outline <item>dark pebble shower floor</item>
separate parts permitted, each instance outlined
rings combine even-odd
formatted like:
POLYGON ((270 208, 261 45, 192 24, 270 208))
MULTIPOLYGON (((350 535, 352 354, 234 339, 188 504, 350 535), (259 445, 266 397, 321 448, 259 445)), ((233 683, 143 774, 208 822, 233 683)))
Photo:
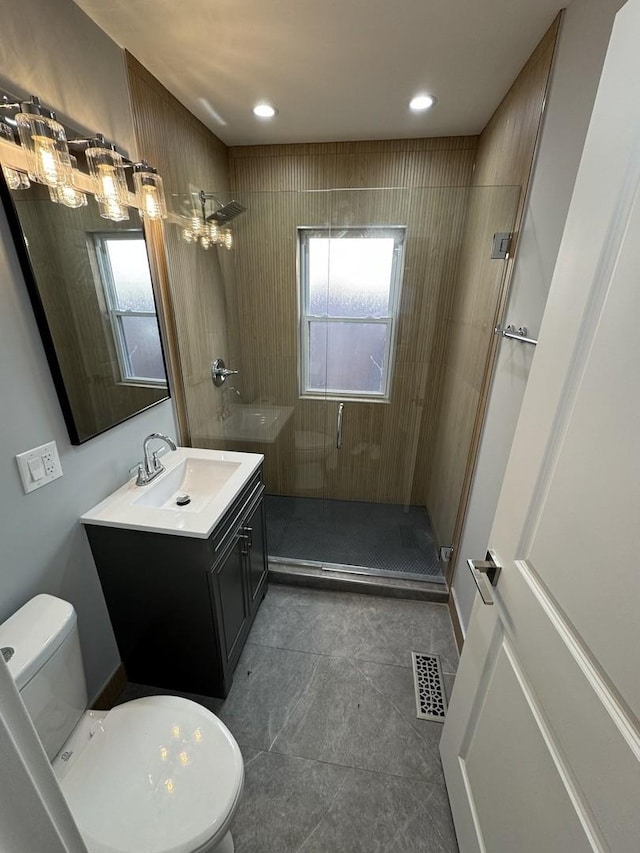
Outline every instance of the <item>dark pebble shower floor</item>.
POLYGON ((294 560, 367 568, 379 573, 415 575, 416 579, 427 580, 431 582, 444 580, 438 559, 437 548, 426 511, 424 507, 377 503, 266 495, 266 506, 268 550, 269 556, 294 560))

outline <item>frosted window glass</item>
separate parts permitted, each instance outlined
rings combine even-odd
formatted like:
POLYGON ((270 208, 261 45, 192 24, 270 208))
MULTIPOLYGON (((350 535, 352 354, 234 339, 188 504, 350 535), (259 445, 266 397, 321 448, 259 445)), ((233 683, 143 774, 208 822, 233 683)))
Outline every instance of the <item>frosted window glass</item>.
POLYGON ((315 315, 326 315, 331 317, 375 318, 388 316, 390 309, 391 277, 393 264, 395 241, 389 237, 357 236, 359 237, 321 238, 310 237, 308 241, 309 265, 309 313, 315 315))
POLYGON ((301 307, 301 392, 312 396, 329 395, 389 399, 394 350, 395 332, 399 302, 405 227, 365 226, 342 229, 299 228, 301 307))
POLYGON ((110 239, 106 237, 104 243, 112 273, 116 303, 114 307, 120 310, 145 311, 155 313, 155 307, 145 243, 144 239, 110 239))
POLYGON ((311 321, 310 325, 309 380, 310 390, 322 392, 326 390, 368 394, 381 394, 383 390, 383 379, 386 339, 389 329, 387 324, 350 323, 311 321))
POLYGON ((155 316, 122 316, 121 320, 125 347, 131 368, 130 376, 161 381, 166 380, 157 320, 155 316))

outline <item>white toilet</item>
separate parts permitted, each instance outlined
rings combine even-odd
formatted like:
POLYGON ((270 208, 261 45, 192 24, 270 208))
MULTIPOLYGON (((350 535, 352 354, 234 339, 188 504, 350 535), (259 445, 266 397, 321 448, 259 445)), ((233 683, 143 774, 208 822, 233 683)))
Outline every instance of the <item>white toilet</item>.
POLYGON ((321 494, 325 486, 326 471, 334 470, 336 466, 335 438, 320 432, 307 430, 296 430, 294 438, 295 458, 295 488, 297 493, 321 494))
POLYGON ((211 712, 189 700, 172 696, 155 696, 131 701, 105 712, 86 710, 87 699, 75 610, 68 602, 43 594, 31 600, 0 626, 0 647, 46 751, 75 820, 90 853, 233 853, 233 841, 228 830, 243 789, 244 773, 241 751, 227 727, 211 712))

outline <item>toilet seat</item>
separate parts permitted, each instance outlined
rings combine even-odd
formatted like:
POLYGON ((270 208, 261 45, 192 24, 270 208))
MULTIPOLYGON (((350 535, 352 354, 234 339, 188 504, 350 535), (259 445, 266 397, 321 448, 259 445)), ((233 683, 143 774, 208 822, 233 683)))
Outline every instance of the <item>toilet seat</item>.
POLYGON ((242 791, 244 772, 240 749, 225 725, 211 712, 194 702, 174 696, 154 696, 128 702, 108 712, 60 782, 63 793, 90 853, 189 853, 209 849, 225 836, 242 791))

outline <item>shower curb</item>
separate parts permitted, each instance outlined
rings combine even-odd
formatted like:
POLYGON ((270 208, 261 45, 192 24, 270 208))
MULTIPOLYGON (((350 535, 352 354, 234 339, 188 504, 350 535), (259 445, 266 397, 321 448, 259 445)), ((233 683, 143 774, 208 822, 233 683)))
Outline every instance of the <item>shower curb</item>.
POLYGON ((275 583, 313 588, 381 596, 385 597, 448 603, 449 593, 446 585, 419 581, 415 581, 359 575, 294 565, 272 565, 270 562, 268 579, 270 583, 275 583))

